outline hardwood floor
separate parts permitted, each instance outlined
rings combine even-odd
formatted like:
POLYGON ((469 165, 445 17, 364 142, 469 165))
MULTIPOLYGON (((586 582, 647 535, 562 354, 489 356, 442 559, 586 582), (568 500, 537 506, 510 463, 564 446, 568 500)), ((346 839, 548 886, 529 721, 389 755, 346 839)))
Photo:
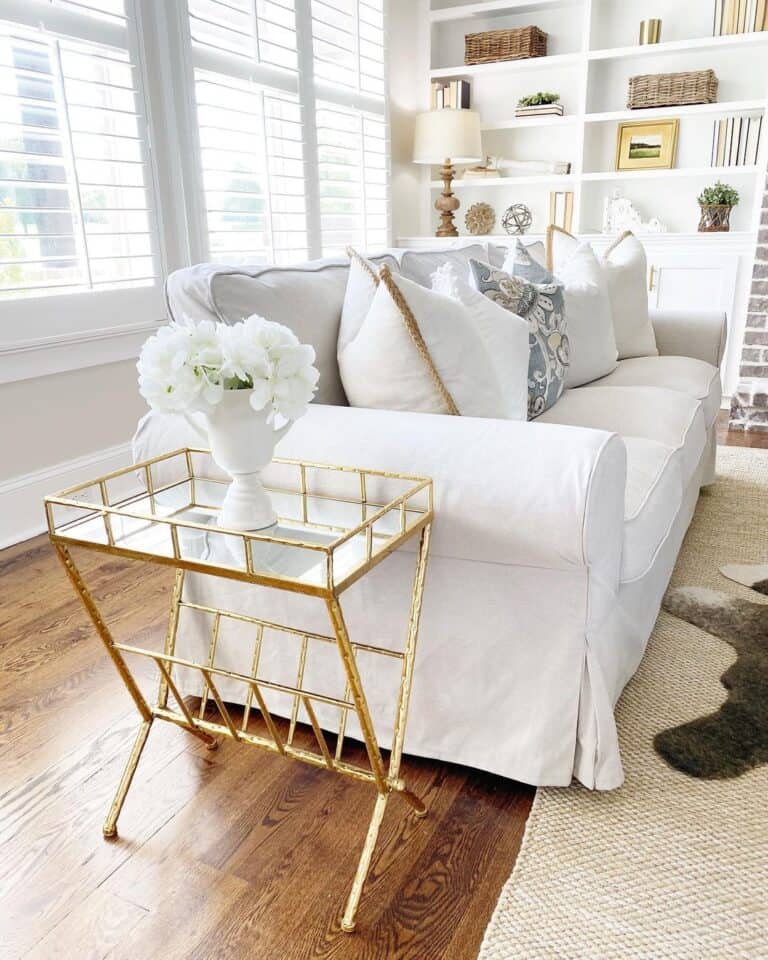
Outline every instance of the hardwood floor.
MULTIPOLYGON (((417 822, 394 797, 388 809, 354 935, 342 934, 338 921, 372 806, 372 791, 367 787, 225 741, 214 754, 181 730, 155 724, 120 821, 120 839, 103 841, 101 826, 138 723, 133 708, 45 538, 40 537, 0 553, 3 604, 0 629, 0 959, 213 960, 327 958, 331 960, 474 960, 499 890, 514 865, 533 795, 532 788, 451 764, 405 759, 404 773, 429 806, 429 818, 417 822)), ((161 646, 172 572, 81 552, 77 556, 109 622, 118 625, 120 638, 161 646)), ((720 441, 768 448, 768 434, 724 433, 720 441)))

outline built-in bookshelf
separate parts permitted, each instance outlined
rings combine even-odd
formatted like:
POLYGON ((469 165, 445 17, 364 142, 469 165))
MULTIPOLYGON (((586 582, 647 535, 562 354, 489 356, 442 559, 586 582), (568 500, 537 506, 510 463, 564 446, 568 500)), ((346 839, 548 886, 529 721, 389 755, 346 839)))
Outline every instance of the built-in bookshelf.
MULTIPOLYGON (((549 191, 572 190, 575 232, 593 235, 601 230, 604 200, 617 189, 632 201, 645 220, 657 216, 671 233, 695 237, 699 213, 695 197, 718 178, 735 186, 742 199, 731 215, 731 229, 741 235, 757 231, 768 152, 768 31, 713 36, 716 0, 682 4, 677 0, 486 0, 458 4, 450 0, 430 0, 430 81, 470 80, 472 108, 481 114, 484 153, 516 160, 569 161, 571 174, 528 173, 496 179, 453 181, 462 204, 456 221, 464 233, 463 213, 471 203, 485 199, 500 214, 513 202, 523 202, 533 211, 533 231, 543 232, 549 217, 549 191), (628 77, 638 74, 710 69, 714 69, 719 81, 718 103, 633 110, 627 108, 628 77), (677 157, 673 169, 622 171, 614 169, 618 123, 666 118, 679 119, 677 157), (465 33, 535 24, 548 34, 548 57, 468 66, 462 65, 465 33), (757 162, 712 167, 713 143, 718 122, 730 118, 763 120, 757 162), (519 98, 541 90, 559 92, 565 116, 514 117, 519 98), (640 21, 650 17, 662 18, 662 42, 652 45, 637 44, 640 21)), ((440 180, 431 181, 433 196, 442 188, 440 180)))

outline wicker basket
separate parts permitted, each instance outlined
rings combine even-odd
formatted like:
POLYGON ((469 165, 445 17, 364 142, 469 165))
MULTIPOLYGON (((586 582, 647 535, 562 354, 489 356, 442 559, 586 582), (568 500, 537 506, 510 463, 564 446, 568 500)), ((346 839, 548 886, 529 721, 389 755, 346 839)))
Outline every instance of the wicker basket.
POLYGON ((465 35, 465 65, 478 64, 547 56, 547 34, 534 25, 525 28, 503 29, 465 35))
POLYGON ((713 69, 701 71, 633 76, 629 79, 628 108, 633 109, 706 103, 713 103, 717 101, 718 81, 713 69))

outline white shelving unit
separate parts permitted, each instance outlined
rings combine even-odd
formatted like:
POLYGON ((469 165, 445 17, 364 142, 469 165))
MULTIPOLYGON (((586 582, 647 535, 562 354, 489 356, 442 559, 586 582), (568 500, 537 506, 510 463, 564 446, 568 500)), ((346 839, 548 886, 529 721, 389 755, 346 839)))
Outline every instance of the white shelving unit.
MULTIPOLYGON (((702 305, 721 305, 729 312, 731 331, 724 389, 729 393, 735 382, 768 157, 768 32, 712 37, 714 0, 683 4, 674 0, 494 0, 458 3, 453 0, 423 0, 429 25, 429 80, 467 78, 472 84, 472 105, 481 115, 485 153, 520 160, 570 161, 571 175, 536 174, 453 182, 462 204, 456 221, 464 234, 464 213, 472 203, 483 199, 496 209, 498 224, 505 208, 515 201, 527 204, 534 215, 533 230, 541 236, 548 222, 550 190, 574 191, 574 231, 600 245, 608 239, 600 234, 604 201, 617 189, 633 202, 645 220, 656 217, 667 225, 668 233, 643 237, 651 264, 649 297, 654 304, 673 306, 683 290, 700 291, 702 305), (632 111, 626 107, 628 80, 632 75, 713 68, 719 79, 719 103, 632 111), (676 167, 670 170, 616 171, 614 160, 618 123, 676 117, 680 121, 676 167), (463 65, 464 35, 470 32, 536 25, 548 34, 549 57, 471 66, 463 65), (759 159, 755 166, 710 167, 713 124, 727 116, 763 117, 759 159), (696 196, 718 178, 737 187, 742 200, 732 213, 730 234, 701 234, 696 231, 699 215, 696 196), (515 105, 521 97, 542 90, 559 92, 565 116, 514 118, 515 105), (636 44, 641 19, 662 18, 662 43, 644 46, 636 44)), ((405 245, 436 245, 434 237, 398 238, 405 245)), ((442 188, 441 180, 431 180, 432 200, 442 188)), ((504 234, 488 238, 511 243, 504 234)), ((433 219, 424 232, 435 229, 433 219)))

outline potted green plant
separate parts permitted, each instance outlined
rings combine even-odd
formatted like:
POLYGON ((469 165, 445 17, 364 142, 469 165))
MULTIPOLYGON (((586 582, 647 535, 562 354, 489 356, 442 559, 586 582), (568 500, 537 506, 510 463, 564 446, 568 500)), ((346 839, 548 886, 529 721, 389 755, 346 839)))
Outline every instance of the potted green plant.
POLYGON ((562 116, 564 111, 563 106, 559 101, 559 94, 555 93, 541 91, 522 98, 518 101, 516 109, 516 116, 545 115, 555 115, 562 116))
POLYGON ((724 232, 730 230, 730 214, 733 207, 738 204, 740 198, 737 190, 731 186, 718 181, 712 186, 705 188, 697 198, 701 211, 701 215, 698 227, 699 232, 724 232))

